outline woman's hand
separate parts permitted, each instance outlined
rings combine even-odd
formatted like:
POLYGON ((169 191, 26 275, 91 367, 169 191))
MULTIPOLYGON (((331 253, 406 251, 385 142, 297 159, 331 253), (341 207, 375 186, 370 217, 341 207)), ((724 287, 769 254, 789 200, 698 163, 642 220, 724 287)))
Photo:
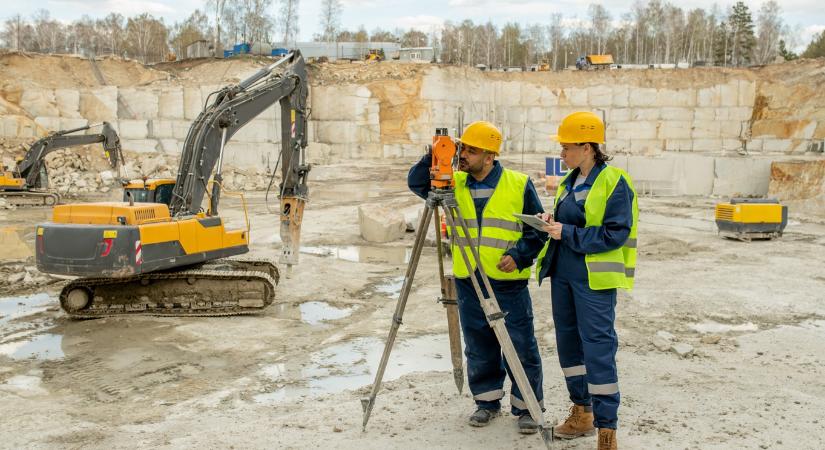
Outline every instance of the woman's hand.
POLYGON ((552 218, 548 213, 542 214, 542 219, 549 223, 549 225, 544 227, 543 226, 543 230, 549 234, 552 239, 560 240, 563 226, 563 223, 555 222, 552 218), (546 218, 543 216, 549 216, 546 218))

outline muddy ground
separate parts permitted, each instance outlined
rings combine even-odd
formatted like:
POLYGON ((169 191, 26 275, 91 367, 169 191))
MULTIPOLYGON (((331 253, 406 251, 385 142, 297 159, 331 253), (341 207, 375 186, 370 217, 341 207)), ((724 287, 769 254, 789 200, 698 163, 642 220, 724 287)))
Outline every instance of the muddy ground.
MULTIPOLYGON (((79 321, 68 319, 56 306, 62 280, 34 280, 35 288, 4 285, 0 307, 0 448, 422 448, 542 448, 539 437, 517 435, 513 416, 505 415, 483 430, 465 425, 473 405, 467 390, 459 396, 451 378, 444 309, 434 301, 438 295, 434 247, 426 248, 386 379, 391 380, 380 395, 367 432, 361 432, 361 397, 371 382, 400 287, 413 236, 390 244, 368 244, 359 237, 357 206, 364 204, 385 204, 410 211, 422 203, 404 188, 405 166, 323 166, 312 172, 312 198, 305 215, 301 261, 279 285, 277 303, 260 316, 198 319, 139 317, 79 321)), ((719 239, 711 216, 714 199, 642 198, 636 290, 630 295, 621 295, 618 307, 619 367, 622 396, 619 441, 624 448, 824 448, 825 376, 825 226, 804 220, 804 212, 796 211, 783 239, 745 243, 719 239), (689 344, 680 354, 670 348, 675 344, 689 344)), ((568 405, 555 350, 548 287, 532 286, 537 333, 544 361, 547 420, 562 419, 568 405)), ((17 264, 33 249, 33 224, 48 217, 48 210, 0 211, 4 244, 0 250, 4 265, 17 264)), ((249 195, 254 255, 277 256, 279 245, 277 218, 266 210, 262 192, 249 195)), ((232 223, 241 225, 243 214, 227 199, 223 210, 232 223)), ((593 449, 593 439, 557 444, 555 448, 593 449)), ((535 157, 525 169, 532 174, 543 167, 535 157)))

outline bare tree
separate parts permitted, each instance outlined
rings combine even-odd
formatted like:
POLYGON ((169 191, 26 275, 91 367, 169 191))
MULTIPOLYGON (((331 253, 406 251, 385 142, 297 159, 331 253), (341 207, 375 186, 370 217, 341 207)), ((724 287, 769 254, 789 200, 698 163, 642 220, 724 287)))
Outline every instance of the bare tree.
POLYGON ((299 0, 281 0, 281 8, 280 15, 281 23, 284 36, 284 45, 288 47, 291 41, 295 45, 299 31, 298 22, 298 14, 299 0))
POLYGON ((557 70, 558 66, 557 64, 559 55, 562 51, 564 35, 564 29, 562 23, 563 15, 559 13, 551 14, 550 24, 548 28, 548 34, 552 56, 552 64, 553 70, 557 70))
POLYGON ((592 40, 595 39, 596 43, 595 53, 600 54, 604 52, 603 42, 605 43, 611 27, 610 23, 611 17, 609 13, 602 4, 590 4, 588 8, 588 13, 591 23, 591 45, 588 46, 588 51, 592 53, 592 40))
POLYGON ((778 54, 779 42, 783 29, 780 4, 773 0, 769 0, 761 6, 757 18, 757 41, 754 55, 756 64, 765 64, 774 60, 778 54))
POLYGON ((215 36, 213 44, 216 51, 223 47, 222 44, 221 27, 225 9, 227 4, 227 0, 205 0, 206 11, 211 9, 214 13, 215 31, 215 36))
POLYGON ((29 51, 34 50, 34 32, 33 27, 29 24, 18 14, 5 21, 3 30, 0 35, 8 47, 17 51, 29 51))
POLYGON ((335 40, 340 27, 340 18, 342 11, 342 5, 340 0, 322 0, 320 20, 321 32, 321 39, 329 43, 335 40))

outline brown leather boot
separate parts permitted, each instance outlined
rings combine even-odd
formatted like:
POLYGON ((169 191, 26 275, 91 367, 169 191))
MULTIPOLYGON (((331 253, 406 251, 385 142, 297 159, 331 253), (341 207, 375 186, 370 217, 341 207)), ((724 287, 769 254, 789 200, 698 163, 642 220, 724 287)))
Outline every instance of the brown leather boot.
POLYGON ((569 415, 564 422, 554 427, 554 436, 564 439, 571 439, 583 436, 590 436, 595 434, 595 429, 593 424, 594 416, 592 411, 585 411, 586 406, 576 405, 571 406, 569 415))
POLYGON ((597 450, 617 450, 616 430, 612 429, 600 428, 598 431, 598 441, 597 450))

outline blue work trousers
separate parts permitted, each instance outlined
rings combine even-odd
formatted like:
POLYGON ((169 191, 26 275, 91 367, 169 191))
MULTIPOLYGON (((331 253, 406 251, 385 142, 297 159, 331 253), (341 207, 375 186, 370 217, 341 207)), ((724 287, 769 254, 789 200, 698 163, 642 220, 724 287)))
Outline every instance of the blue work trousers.
MULTIPOLYGON (((512 414, 521 415, 527 412, 527 406, 522 395, 502 354, 501 348, 493 330, 488 323, 470 279, 456 279, 460 320, 464 337, 467 366, 468 383, 478 408, 499 410, 504 393, 503 388, 505 376, 509 374, 512 385, 510 400, 512 414)), ((543 408, 542 373, 541 359, 534 331, 532 304, 526 281, 502 281, 490 280, 501 310, 505 313, 505 322, 507 330, 529 381, 536 396, 543 408)), ((479 282, 485 295, 484 285, 479 282)))
POLYGON ((594 290, 589 288, 587 280, 570 279, 556 273, 551 279, 551 295, 559 360, 564 374, 571 401, 576 405, 592 406, 594 414, 594 427, 605 428, 617 429, 617 414, 620 401, 617 369, 615 357, 618 346, 618 340, 614 327, 616 297, 616 289, 594 290))

